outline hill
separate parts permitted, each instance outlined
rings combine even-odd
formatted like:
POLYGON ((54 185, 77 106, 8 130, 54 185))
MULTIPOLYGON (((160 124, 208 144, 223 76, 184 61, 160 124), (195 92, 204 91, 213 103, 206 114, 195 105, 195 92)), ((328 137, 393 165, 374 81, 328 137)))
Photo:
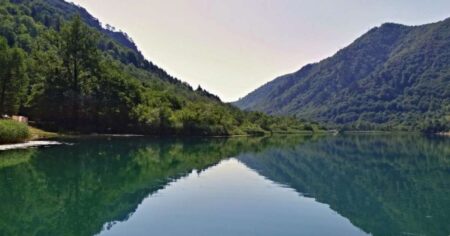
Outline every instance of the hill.
POLYGON ((108 25, 103 27, 101 23, 84 9, 71 3, 60 0, 0 0, 0 114, 18 114, 27 116, 39 126, 48 129, 61 131, 113 133, 124 133, 202 135, 218 135, 251 134, 273 132, 293 132, 317 129, 317 125, 304 124, 292 118, 271 117, 257 112, 243 112, 231 105, 222 103, 218 97, 200 88, 194 89, 186 83, 169 75, 165 71, 146 59, 128 35, 108 25))
POLYGON ((259 111, 275 115, 293 115, 301 119, 314 120, 334 126, 345 127, 353 129, 420 130, 431 132, 450 130, 450 19, 440 22, 419 26, 410 26, 388 23, 372 29, 335 55, 320 62, 307 65, 295 73, 282 76, 266 84, 234 103, 238 107, 247 110, 259 111))

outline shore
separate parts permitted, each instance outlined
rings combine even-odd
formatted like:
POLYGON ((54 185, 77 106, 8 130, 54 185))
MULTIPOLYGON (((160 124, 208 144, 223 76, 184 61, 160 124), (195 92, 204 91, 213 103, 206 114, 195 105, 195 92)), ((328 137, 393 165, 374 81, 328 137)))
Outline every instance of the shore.
MULTIPOLYGON (((44 146, 57 145, 61 144, 61 143, 54 141, 42 140, 45 139, 49 139, 54 138, 60 136, 59 134, 42 130, 31 126, 26 126, 27 127, 24 129, 28 129, 28 133, 27 137, 21 140, 17 140, 16 142, 6 143, 0 144, 0 151, 16 149, 23 149, 33 147, 44 146)), ((19 127, 21 126, 16 126, 19 127)))
MULTIPOLYGON (((23 149, 42 146, 46 146, 61 145, 62 143, 56 141, 44 140, 42 139, 50 139, 63 136, 60 134, 46 131, 29 126, 30 137, 22 142, 18 143, 6 144, 0 144, 0 151, 18 149, 23 149)), ((144 136, 146 135, 130 134, 90 134, 86 136, 96 137, 96 136, 119 137, 135 137, 144 136)), ((346 131, 340 133, 345 133, 350 134, 354 133, 369 134, 379 134, 390 133, 390 131, 346 131)), ((306 132, 284 133, 276 133, 276 132, 271 135, 284 134, 292 134, 313 135, 315 132, 306 132)), ((325 131, 316 133, 317 134, 337 134, 341 132, 334 130, 325 131)), ((230 137, 249 136, 253 135, 230 135, 228 136, 207 136, 212 138, 215 137, 230 137)), ((441 132, 436 134, 438 135, 450 137, 450 132, 441 132)))
POLYGON ((55 141, 26 141, 28 142, 13 144, 4 144, 0 145, 0 151, 3 151, 17 149, 24 149, 33 147, 46 146, 61 145, 62 143, 55 141))
POLYGON ((30 137, 28 141, 36 140, 41 139, 45 139, 54 138, 60 136, 60 134, 52 132, 45 131, 31 126, 28 126, 29 131, 30 133, 30 137))

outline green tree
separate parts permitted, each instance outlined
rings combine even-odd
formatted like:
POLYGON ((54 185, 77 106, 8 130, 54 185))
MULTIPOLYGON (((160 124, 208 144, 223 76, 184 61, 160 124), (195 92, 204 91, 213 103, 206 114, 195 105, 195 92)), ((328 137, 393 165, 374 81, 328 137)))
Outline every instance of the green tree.
POLYGON ((26 79, 24 59, 24 53, 22 49, 16 48, 9 48, 4 38, 0 38, 0 109, 0 114, 17 114, 22 101, 24 101, 23 98, 26 86, 26 79))
POLYGON ((60 51, 63 61, 63 66, 67 75, 67 80, 69 87, 71 106, 71 112, 73 121, 73 127, 77 127, 78 125, 80 114, 80 110, 83 104, 84 96, 90 89, 95 80, 99 75, 99 70, 100 54, 97 48, 98 42, 98 35, 92 30, 84 24, 79 16, 77 16, 70 22, 62 27, 61 38, 62 39, 60 51))
POLYGON ((99 22, 80 8, 72 4, 61 1, 0 0, 0 36, 4 37, 0 47, 0 94, 4 105, 2 109, 14 114, 18 111, 27 116, 43 128, 62 131, 67 130, 78 132, 168 134, 222 135, 235 134, 249 134, 303 130, 301 122, 283 118, 275 118, 260 114, 244 112, 228 104, 222 103, 218 97, 201 88, 193 90, 191 86, 173 77, 146 59, 125 33, 109 31, 101 28, 99 22))

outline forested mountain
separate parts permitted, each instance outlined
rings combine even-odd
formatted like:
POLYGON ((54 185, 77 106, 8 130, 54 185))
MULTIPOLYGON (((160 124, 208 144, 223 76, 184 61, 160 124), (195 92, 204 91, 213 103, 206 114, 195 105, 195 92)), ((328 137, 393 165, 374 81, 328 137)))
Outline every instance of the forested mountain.
POLYGON ((436 23, 419 26, 407 26, 390 23, 372 29, 347 47, 339 51, 333 56, 318 63, 308 65, 294 73, 282 76, 264 85, 234 104, 239 107, 247 110, 262 111, 269 114, 284 115, 293 115, 301 119, 312 119, 317 121, 356 129, 421 130, 432 132, 443 130, 450 130, 450 19, 436 23))
POLYGON ((253 112, 243 112, 233 106, 222 103, 218 97, 200 88, 194 90, 187 84, 169 75, 163 70, 145 59, 131 39, 124 33, 118 32, 111 26, 102 27, 99 21, 82 8, 62 0, 0 0, 0 114, 12 115, 17 114, 28 116, 39 126, 49 129, 84 132, 118 132, 154 134, 180 134, 213 135, 247 134, 271 132, 286 132, 317 129, 317 125, 303 124, 292 118, 270 117, 261 113, 253 112))

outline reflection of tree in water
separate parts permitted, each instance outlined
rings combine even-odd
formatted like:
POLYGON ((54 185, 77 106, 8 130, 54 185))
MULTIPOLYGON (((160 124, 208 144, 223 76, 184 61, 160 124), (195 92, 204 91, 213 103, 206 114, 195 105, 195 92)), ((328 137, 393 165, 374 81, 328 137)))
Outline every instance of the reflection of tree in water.
POLYGON ((75 140, 76 145, 5 152, 0 152, 0 235, 90 235, 100 232, 104 224, 126 220, 144 198, 162 188, 169 182, 196 170, 201 171, 217 163, 224 158, 236 156, 242 161, 270 179, 290 186, 300 192, 312 196, 321 202, 329 204, 335 211, 351 220, 356 226, 375 235, 397 235, 405 232, 432 235, 448 235, 450 227, 447 223, 450 216, 450 141, 446 139, 429 139, 418 136, 366 136, 359 135, 317 138, 293 137, 214 139, 166 140, 146 140, 142 138, 125 139, 115 138, 110 140, 102 139, 75 140))
POLYGON ((273 181, 285 184, 304 194, 309 195, 326 204, 360 228, 375 235, 400 235, 406 233, 412 233, 422 235, 448 235, 450 231, 450 164, 450 139, 428 138, 416 136, 355 135, 347 136, 328 137, 317 141, 289 148, 273 148, 258 154, 243 154, 238 158, 247 165, 273 181))
POLYGON ((126 220, 136 209, 138 205, 144 198, 165 186, 168 182, 190 173, 194 170, 201 171, 217 163, 224 158, 235 156, 242 152, 259 152, 271 146, 290 145, 301 142, 307 138, 297 137, 288 142, 280 138, 189 139, 189 141, 168 139, 150 140, 143 138, 123 139, 125 138, 73 140, 75 146, 62 146, 43 149, 2 153, 0 163, 0 224, 0 235, 92 235, 101 231, 103 225, 110 225, 114 222, 126 220))

